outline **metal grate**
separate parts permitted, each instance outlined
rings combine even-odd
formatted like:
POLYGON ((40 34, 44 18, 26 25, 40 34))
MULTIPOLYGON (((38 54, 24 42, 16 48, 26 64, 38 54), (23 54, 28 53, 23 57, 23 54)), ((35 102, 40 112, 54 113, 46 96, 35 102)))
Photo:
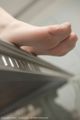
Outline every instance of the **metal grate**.
POLYGON ((51 107, 51 103, 54 96, 54 98, 57 96, 56 91, 59 88, 63 85, 67 83, 68 79, 73 76, 65 71, 42 60, 29 54, 22 51, 17 48, 13 45, 11 45, 2 41, 0 41, 0 112, 1 120, 11 119, 14 120, 18 120, 22 118, 23 117, 29 119, 32 117, 34 117, 31 119, 46 119, 53 120, 58 120, 54 112, 55 111, 51 112, 54 107, 58 109, 57 110, 59 113, 61 108, 63 113, 64 110, 64 116, 63 118, 61 116, 61 120, 63 120, 63 119, 65 116, 65 120, 67 120, 67 116, 68 116, 68 120, 72 120, 70 113, 65 110, 58 105, 53 102, 53 104, 51 107))

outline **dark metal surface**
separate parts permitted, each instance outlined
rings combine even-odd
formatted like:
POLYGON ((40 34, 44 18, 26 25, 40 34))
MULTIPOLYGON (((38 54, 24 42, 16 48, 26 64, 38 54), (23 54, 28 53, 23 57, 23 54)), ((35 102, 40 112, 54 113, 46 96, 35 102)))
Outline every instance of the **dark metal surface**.
POLYGON ((69 78, 73 76, 72 74, 66 72, 61 69, 46 62, 38 58, 31 55, 20 50, 13 45, 11 45, 2 41, 0 41, 0 116, 2 116, 23 106, 29 103, 29 102, 33 103, 32 102, 40 99, 44 99, 44 96, 50 95, 51 91, 54 91, 54 95, 55 97, 57 96, 56 91, 58 88, 67 83, 69 78))

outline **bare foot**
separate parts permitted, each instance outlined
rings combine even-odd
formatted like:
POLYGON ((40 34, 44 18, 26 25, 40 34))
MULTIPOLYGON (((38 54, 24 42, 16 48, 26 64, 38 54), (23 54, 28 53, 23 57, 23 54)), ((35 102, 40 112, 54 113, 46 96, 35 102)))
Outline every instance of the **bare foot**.
MULTIPOLYGON (((66 23, 58 25, 42 26, 44 27, 35 26, 28 24, 25 23, 15 19, 14 20, 4 28, 0 34, 0 37, 4 40, 6 40, 14 44, 15 44, 22 49, 31 53, 34 53, 38 55, 44 54, 45 55, 49 55, 60 56, 64 55, 74 48, 76 44, 77 38, 76 34, 72 32, 70 23, 66 23)), ((0 30, 1 32, 1 28, 0 30)))

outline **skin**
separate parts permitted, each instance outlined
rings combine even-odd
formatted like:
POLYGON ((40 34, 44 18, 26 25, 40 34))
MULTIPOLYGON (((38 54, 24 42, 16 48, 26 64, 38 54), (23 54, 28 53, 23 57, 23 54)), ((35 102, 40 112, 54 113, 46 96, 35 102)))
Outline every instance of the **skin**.
POLYGON ((21 49, 34 54, 39 55, 49 55, 58 56, 62 56, 69 52, 70 51, 75 47, 77 39, 78 39, 76 34, 73 31, 72 33, 71 24, 68 22, 61 24, 57 25, 41 26, 43 27, 31 25, 18 20, 14 18, 4 10, 1 7, 0 9, 0 37, 1 39, 7 41, 5 42, 10 42, 14 44, 20 48, 21 49))

